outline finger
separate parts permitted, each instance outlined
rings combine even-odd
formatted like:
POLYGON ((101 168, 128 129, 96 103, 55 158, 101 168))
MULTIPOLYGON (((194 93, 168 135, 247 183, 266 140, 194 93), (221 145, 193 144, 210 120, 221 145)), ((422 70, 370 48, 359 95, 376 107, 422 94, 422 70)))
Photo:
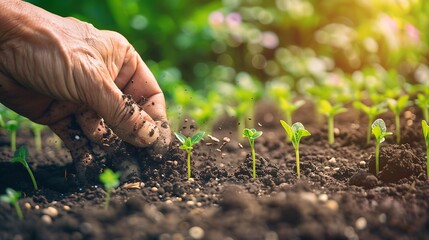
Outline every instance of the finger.
POLYGON ((104 64, 93 58, 87 57, 87 59, 79 62, 86 62, 89 64, 79 65, 80 69, 76 69, 76 74, 83 74, 82 81, 78 81, 77 91, 82 95, 82 101, 87 104, 90 108, 95 110, 106 122, 109 127, 122 139, 138 147, 146 147, 152 144, 159 137, 159 131, 153 119, 134 102, 131 96, 124 95, 113 82, 104 64), (84 78, 89 78, 89 80, 84 78))
POLYGON ((98 177, 105 165, 106 159, 106 154, 96 146, 92 146, 91 141, 89 141, 72 116, 71 116, 48 126, 62 139, 62 140, 67 148, 69 149, 72 156, 78 178, 81 183, 86 185, 91 182, 98 181, 98 177))
POLYGON ((164 96, 155 78, 147 66, 136 52, 131 48, 126 55, 126 60, 115 81, 118 87, 126 94, 130 94, 135 101, 142 107, 144 111, 154 119, 156 124, 158 127, 160 132, 160 136, 152 148, 157 150, 160 154, 166 152, 171 141, 171 132, 168 123, 166 113, 164 96))

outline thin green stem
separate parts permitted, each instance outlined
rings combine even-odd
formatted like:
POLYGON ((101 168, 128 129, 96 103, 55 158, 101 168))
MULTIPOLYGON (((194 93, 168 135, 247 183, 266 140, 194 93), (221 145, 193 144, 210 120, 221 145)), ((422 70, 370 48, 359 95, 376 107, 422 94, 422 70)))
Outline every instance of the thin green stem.
POLYGON ((334 116, 328 116, 328 133, 329 143, 331 146, 334 142, 334 116))
POLYGON ((395 113, 395 117, 396 133, 396 141, 398 145, 400 142, 400 129, 401 131, 400 127, 401 129, 400 122, 400 117, 399 113, 395 113))
POLYGON ((14 130, 10 132, 10 144, 12 152, 15 152, 16 150, 16 130, 14 130))
POLYGON ((191 155, 191 151, 189 150, 187 150, 187 173, 188 181, 191 177, 191 157, 190 159, 191 155))
POLYGON ((34 135, 35 147, 37 151, 41 151, 42 147, 42 143, 41 132, 40 130, 34 130, 34 135))
POLYGON ((292 116, 291 112, 287 111, 286 110, 285 115, 286 123, 290 125, 292 125, 292 116))
POLYGON ((426 168, 427 172, 427 177, 429 180, 429 144, 427 144, 426 147, 427 159, 426 166, 427 170, 426 168))
POLYGON ((300 178, 300 158, 299 151, 299 147, 295 150, 296 156, 296 166, 298 178, 300 178))
POLYGON ((27 171, 29 174, 33 184, 35 190, 38 191, 38 187, 34 176, 30 168, 28 167, 26 167, 27 171))
POLYGON ((252 156, 252 175, 255 180, 256 178, 256 163, 255 152, 254 145, 254 141, 253 139, 250 143, 252 156))
POLYGON ((375 161, 376 167, 376 175, 378 175, 379 171, 379 155, 380 147, 380 143, 377 139, 376 144, 376 157, 375 161))
POLYGON ((16 210, 19 220, 23 220, 23 214, 18 202, 17 202, 13 204, 16 210))
POLYGON ((105 209, 107 210, 109 208, 110 198, 111 191, 109 188, 106 192, 105 203, 105 209))

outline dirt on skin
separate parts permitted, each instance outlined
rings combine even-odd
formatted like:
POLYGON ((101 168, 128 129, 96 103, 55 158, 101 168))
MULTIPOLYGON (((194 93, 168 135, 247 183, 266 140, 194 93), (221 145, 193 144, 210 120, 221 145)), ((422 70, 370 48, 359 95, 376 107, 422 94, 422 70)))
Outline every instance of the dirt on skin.
MULTIPOLYGON (((336 118, 336 128, 335 145, 328 145, 326 124, 313 115, 314 109, 307 104, 295 114, 295 120, 302 122, 312 135, 301 140, 301 178, 297 179, 294 149, 291 143, 285 142, 286 136, 279 122, 279 115, 272 105, 263 102, 257 107, 256 127, 265 133, 255 141, 257 156, 257 179, 252 179, 250 150, 246 139, 239 139, 243 147, 238 144, 234 119, 223 119, 216 130, 194 148, 192 156, 192 180, 186 180, 186 153, 178 148, 179 143, 175 139, 172 149, 161 163, 142 156, 140 182, 125 184, 113 191, 110 209, 104 210, 104 189, 97 182, 88 187, 80 187, 76 182, 76 175, 71 158, 66 149, 56 149, 46 133, 44 137, 45 147, 40 154, 33 149, 31 135, 26 132, 18 133, 18 145, 25 144, 30 148, 29 161, 41 189, 35 192, 24 167, 8 162, 13 155, 8 146, 8 137, 4 131, 0 135, 0 192, 4 193, 8 186, 24 193, 19 202, 24 214, 24 221, 19 221, 13 208, 5 203, 0 203, 0 239, 264 239, 268 240, 283 239, 429 239, 429 183, 426 177, 426 152, 420 124, 421 114, 417 108, 409 108, 402 116, 403 143, 397 145, 391 136, 381 145, 380 162, 380 173, 375 177, 374 157, 375 145, 373 140, 368 146, 365 142, 367 122, 365 116, 352 109, 336 118)), ((390 131, 394 131, 392 114, 381 115, 390 131)), ((194 132, 195 128, 189 120, 182 129, 185 134, 194 132)))

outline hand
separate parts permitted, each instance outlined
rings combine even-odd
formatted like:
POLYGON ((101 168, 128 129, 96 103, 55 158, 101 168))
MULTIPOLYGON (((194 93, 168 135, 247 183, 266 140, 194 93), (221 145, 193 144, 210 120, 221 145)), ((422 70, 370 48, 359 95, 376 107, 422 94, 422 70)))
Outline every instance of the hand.
POLYGON ((0 1, 0 63, 0 101, 20 114, 36 122, 48 125, 62 137, 68 147, 73 147, 73 140, 63 127, 70 127, 70 122, 75 121, 89 141, 103 144, 103 139, 109 131, 102 119, 122 139, 138 147, 153 146, 155 152, 163 153, 168 146, 171 138, 165 110, 165 103, 163 94, 151 72, 134 49, 123 36, 115 32, 98 30, 91 25, 72 18, 64 18, 45 11, 28 3, 19 1, 0 1))

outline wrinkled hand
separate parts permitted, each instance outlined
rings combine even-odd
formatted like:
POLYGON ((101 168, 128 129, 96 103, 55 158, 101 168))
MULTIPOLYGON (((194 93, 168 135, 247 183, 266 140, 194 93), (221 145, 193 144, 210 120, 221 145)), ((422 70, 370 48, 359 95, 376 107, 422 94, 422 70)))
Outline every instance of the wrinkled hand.
POLYGON ((28 3, 17 1, 0 1, 0 101, 12 109, 36 122, 50 126, 64 141, 69 148, 75 146, 74 137, 68 132, 72 122, 76 122, 82 133, 89 141, 104 144, 103 139, 110 132, 109 128, 122 139, 138 147, 153 147, 154 153, 162 153, 167 149, 171 138, 165 110, 164 96, 154 77, 139 55, 123 36, 115 32, 98 30, 91 25, 72 18, 64 18, 47 12, 28 3))

